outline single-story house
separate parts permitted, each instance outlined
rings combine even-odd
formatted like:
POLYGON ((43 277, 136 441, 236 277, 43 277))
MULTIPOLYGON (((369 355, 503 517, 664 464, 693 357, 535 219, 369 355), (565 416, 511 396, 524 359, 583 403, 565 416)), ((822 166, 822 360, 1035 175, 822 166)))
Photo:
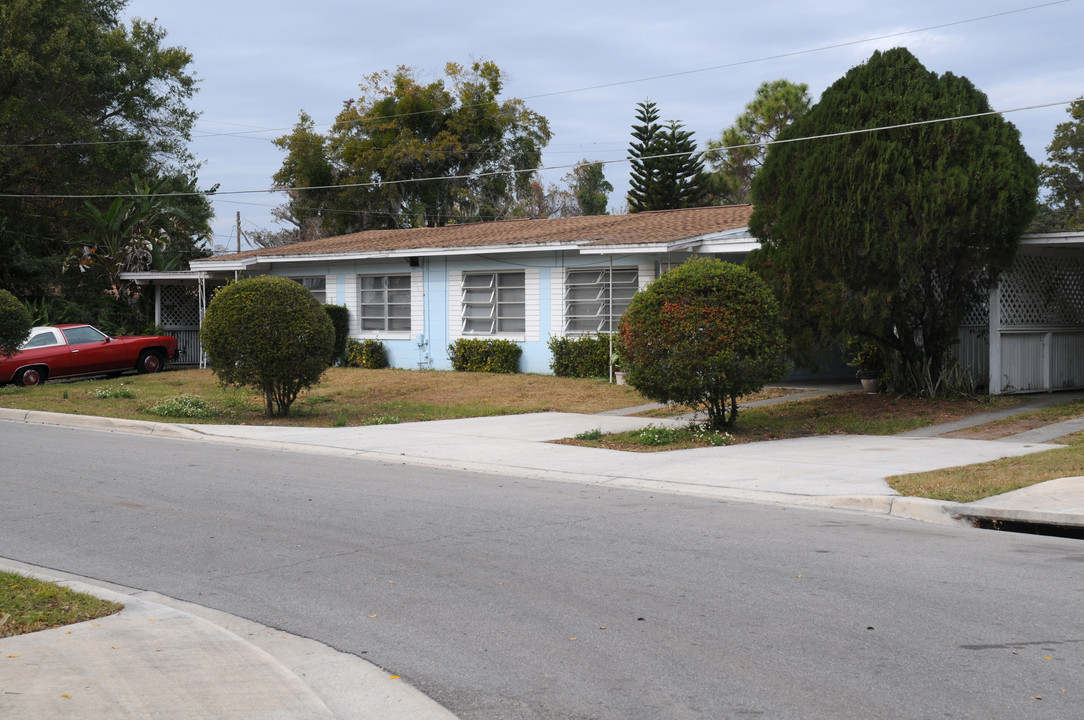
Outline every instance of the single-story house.
POLYGON ((196 360, 200 308, 205 306, 209 289, 232 278, 265 274, 294 278, 309 288, 320 301, 348 307, 351 337, 382 340, 393 367, 451 369, 447 346, 464 336, 513 340, 524 348, 519 368, 525 372, 550 373, 550 337, 611 331, 633 295, 667 269, 701 253, 740 262, 758 243, 747 234, 751 205, 630 214, 448 225, 443 227, 370 231, 196 260, 186 273, 130 273, 125 277, 158 287, 156 319, 168 332, 185 332, 186 360, 196 360))
MULTIPOLYGON (((634 293, 671 267, 700 254, 739 263, 760 244, 747 230, 752 206, 742 205, 615 215, 449 225, 444 227, 370 231, 192 261, 190 270, 178 273, 134 272, 123 276, 156 289, 156 322, 182 341, 182 362, 201 362, 198 327, 211 290, 233 278, 266 274, 293 278, 307 286, 320 301, 347 306, 351 337, 382 340, 393 367, 450 370, 448 346, 463 337, 510 339, 522 346, 521 371, 549 373, 551 337, 611 331, 634 293)), ((962 331, 958 355, 993 392, 1021 392, 1084 387, 1084 233, 1025 236, 1018 262, 991 294, 988 306, 974 309, 962 331)))

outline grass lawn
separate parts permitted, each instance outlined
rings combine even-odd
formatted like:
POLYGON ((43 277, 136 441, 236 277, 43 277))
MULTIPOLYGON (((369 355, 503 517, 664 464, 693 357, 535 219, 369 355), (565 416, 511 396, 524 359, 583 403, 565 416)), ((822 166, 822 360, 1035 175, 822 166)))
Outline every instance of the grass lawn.
POLYGON ((75 592, 68 588, 13 573, 0 572, 0 638, 7 637, 48 629, 99 618, 119 612, 124 606, 75 592))
POLYGON ((0 407, 155 421, 199 423, 338 427, 551 411, 594 413, 644 404, 646 400, 631 387, 614 385, 600 379, 560 378, 546 375, 471 373, 385 369, 329 368, 320 384, 300 394, 287 418, 269 418, 265 415, 263 397, 250 389, 223 388, 210 370, 186 369, 150 375, 134 375, 113 379, 98 378, 71 382, 53 382, 30 388, 7 386, 0 389, 0 407))
POLYGON ((902 495, 960 502, 970 502, 1057 478, 1084 476, 1084 433, 1078 433, 1064 439, 1067 444, 1062 447, 1025 456, 1002 459, 980 464, 887 478, 889 485, 902 495))
MULTIPOLYGON (((676 436, 672 444, 654 443, 640 431, 635 431, 578 438, 566 443, 634 451, 649 451, 775 440, 816 435, 845 434, 889 435, 967 417, 978 413, 1019 404, 1023 400, 1013 397, 979 399, 927 400, 895 397, 884 394, 872 395, 858 392, 826 396, 740 410, 736 426, 729 431, 729 437, 724 443, 706 433, 688 433, 676 436)), ((670 415, 688 413, 688 408, 680 408, 670 415)), ((746 403, 758 398, 741 398, 746 403)), ((662 417, 660 410, 650 415, 662 417)))

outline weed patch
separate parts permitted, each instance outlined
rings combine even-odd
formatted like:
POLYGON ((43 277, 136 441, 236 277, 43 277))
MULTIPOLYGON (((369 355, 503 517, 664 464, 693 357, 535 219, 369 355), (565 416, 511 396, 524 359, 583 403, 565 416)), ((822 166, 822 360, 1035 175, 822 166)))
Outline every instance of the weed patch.
POLYGON ((129 399, 137 397, 135 393, 131 388, 125 387, 123 385, 116 387, 97 387, 93 390, 86 393, 91 397, 102 400, 105 399, 129 399))
POLYGON ((199 396, 185 394, 180 396, 164 399, 146 410, 150 413, 161 417, 182 418, 195 418, 208 419, 216 417, 222 414, 222 410, 199 396))

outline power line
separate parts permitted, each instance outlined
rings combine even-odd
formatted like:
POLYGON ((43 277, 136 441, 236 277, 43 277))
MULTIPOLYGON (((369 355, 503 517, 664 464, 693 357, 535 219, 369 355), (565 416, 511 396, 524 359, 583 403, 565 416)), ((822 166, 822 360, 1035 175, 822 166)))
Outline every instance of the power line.
MULTIPOLYGON (((442 181, 463 180, 575 168, 581 163, 574 163, 517 170, 512 169, 461 175, 453 175, 372 182, 230 191, 201 191, 170 193, 155 195, 119 194, 94 194, 90 195, 48 194, 23 195, 0 193, 0 198, 75 199, 101 199, 151 197, 181 197, 202 196, 214 198, 236 195, 375 187, 442 181)), ((1075 100, 1063 100, 999 110, 867 128, 863 128, 811 136, 712 148, 696 152, 697 155, 715 154, 733 150, 771 145, 820 140, 851 135, 865 134, 984 117, 1072 104, 1075 100)), ((684 156, 691 153, 680 152, 643 156, 639 160, 684 156)), ((627 156, 621 159, 593 161, 605 165, 630 162, 634 159, 627 156)))
MULTIPOLYGON (((706 67, 583 87, 524 96, 517 100, 529 100, 617 87, 738 67, 765 62, 795 57, 916 34, 1028 12, 1067 3, 1073 0, 1053 0, 1053 1, 1005 11, 856 40, 848 41, 706 67)), ((99 141, 82 141, 65 143, 1 144, 0 147, 55 148, 149 142, 147 138, 133 138, 125 140, 99 141)), ((196 133, 197 138, 231 137, 272 141, 267 138, 251 138, 255 133, 276 132, 289 132, 294 126, 282 128, 266 128, 224 133, 196 133)), ((416 111, 396 116, 380 116, 372 118, 362 118, 354 122, 429 114, 443 111, 442 109, 416 111)), ((340 125, 340 121, 328 123, 314 123, 313 127, 340 125)), ((483 103, 460 106, 464 108, 481 107, 483 103)))
POLYGON ((882 35, 863 39, 843 42, 795 51, 697 69, 663 74, 647 77, 548 93, 525 96, 521 100, 528 100, 608 88, 726 69, 775 60, 790 58, 836 49, 926 32, 1031 11, 1069 2, 1072 0, 1055 0, 1055 1, 1007 11, 882 35))

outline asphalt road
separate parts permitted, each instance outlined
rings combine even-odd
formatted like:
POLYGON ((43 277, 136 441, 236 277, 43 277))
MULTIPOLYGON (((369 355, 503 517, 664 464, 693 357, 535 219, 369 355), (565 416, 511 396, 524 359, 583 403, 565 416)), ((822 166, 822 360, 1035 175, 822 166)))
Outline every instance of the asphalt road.
POLYGON ((407 680, 463 718, 1079 718, 1084 702, 1084 545, 1080 541, 928 525, 870 515, 776 507, 448 472, 331 457, 0 422, 0 556, 157 592, 232 613, 360 655, 407 680))

